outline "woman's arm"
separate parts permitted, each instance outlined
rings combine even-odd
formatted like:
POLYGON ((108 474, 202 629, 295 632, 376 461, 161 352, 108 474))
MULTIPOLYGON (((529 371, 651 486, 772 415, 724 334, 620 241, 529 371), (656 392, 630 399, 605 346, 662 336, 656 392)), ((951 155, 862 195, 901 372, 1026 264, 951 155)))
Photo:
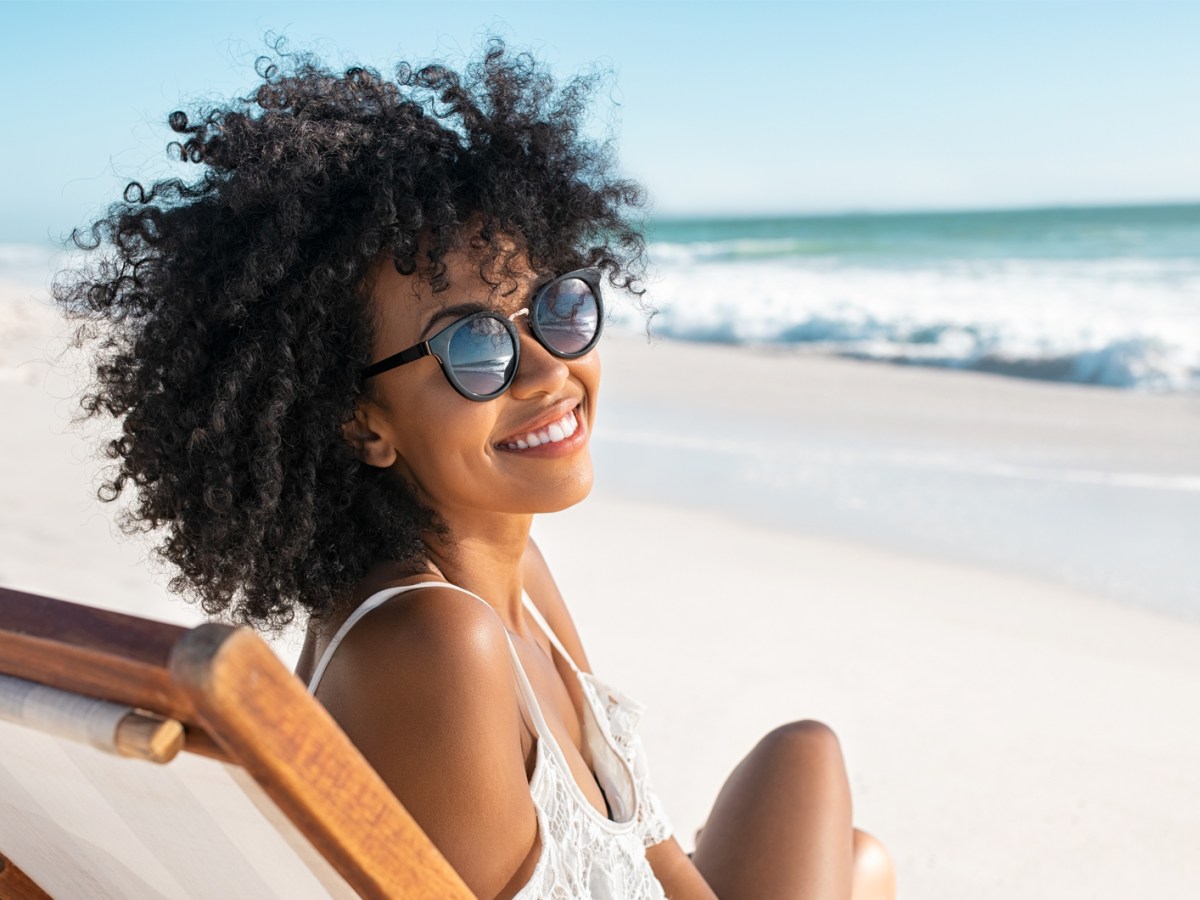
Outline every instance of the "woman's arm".
POLYGON ((647 848, 646 856, 656 876, 662 885, 669 900, 717 900, 716 896, 690 859, 684 852, 674 837, 647 848))
POLYGON ((412 592, 373 611, 347 635, 319 687, 318 697, 469 887, 479 897, 510 897, 528 881, 540 852, 535 808, 530 793, 522 744, 521 716, 504 627, 495 614, 471 597, 442 589, 412 592))

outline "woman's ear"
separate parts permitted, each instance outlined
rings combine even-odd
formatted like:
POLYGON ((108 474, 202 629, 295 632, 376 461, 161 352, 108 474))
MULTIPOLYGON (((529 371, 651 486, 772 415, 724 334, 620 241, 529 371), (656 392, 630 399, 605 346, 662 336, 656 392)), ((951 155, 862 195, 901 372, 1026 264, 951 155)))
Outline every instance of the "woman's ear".
POLYGON ((375 429, 374 405, 368 400, 363 400, 357 404, 353 417, 342 425, 343 438, 353 447, 355 457, 365 464, 381 468, 390 468, 395 462, 398 455, 396 448, 375 429))

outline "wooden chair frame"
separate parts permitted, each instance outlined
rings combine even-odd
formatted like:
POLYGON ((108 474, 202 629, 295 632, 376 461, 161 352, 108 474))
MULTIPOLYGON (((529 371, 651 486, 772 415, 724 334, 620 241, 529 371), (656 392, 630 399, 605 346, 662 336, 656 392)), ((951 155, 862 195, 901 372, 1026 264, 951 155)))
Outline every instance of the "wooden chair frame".
MULTIPOLYGON (((215 624, 186 628, 0 587, 0 673, 154 713, 180 722, 184 729, 184 749, 242 767, 357 894, 370 898, 400 897, 418 900, 468 900, 474 896, 392 793, 323 708, 252 630, 215 624)), ((0 855, 0 896, 44 897, 12 862, 0 855)))

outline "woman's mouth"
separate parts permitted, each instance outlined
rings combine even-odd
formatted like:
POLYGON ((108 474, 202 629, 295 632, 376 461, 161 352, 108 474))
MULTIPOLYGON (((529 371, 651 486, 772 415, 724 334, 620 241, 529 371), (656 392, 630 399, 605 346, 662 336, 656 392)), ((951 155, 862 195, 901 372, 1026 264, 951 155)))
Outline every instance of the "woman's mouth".
POLYGON ((580 427, 580 421, 577 417, 579 407, 575 407, 567 412, 559 419, 537 429, 515 436, 496 445, 500 450, 524 450, 536 448, 540 446, 556 444, 566 441, 576 434, 580 427))

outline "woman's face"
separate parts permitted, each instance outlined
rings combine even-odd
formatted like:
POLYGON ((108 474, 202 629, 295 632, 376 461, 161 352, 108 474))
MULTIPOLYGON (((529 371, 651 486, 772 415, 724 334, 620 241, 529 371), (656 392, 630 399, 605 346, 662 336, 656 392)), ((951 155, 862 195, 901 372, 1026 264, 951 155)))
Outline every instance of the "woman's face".
MULTIPOLYGON (((589 449, 601 366, 595 350, 576 360, 557 359, 531 336, 526 315, 514 319, 520 342, 519 365, 509 390, 483 403, 465 398, 449 383, 436 359, 428 356, 375 376, 348 435, 367 463, 390 467, 419 489, 420 499, 452 524, 457 513, 488 512, 527 514, 554 511, 581 501, 590 491, 593 475, 589 449)), ((522 254, 515 254, 507 267, 498 262, 482 277, 479 256, 465 250, 445 256, 450 288, 435 294, 423 278, 398 274, 389 259, 375 267, 371 304, 375 327, 373 359, 378 360, 419 343, 467 314, 463 305, 496 310, 507 316, 526 308, 537 285, 547 280, 531 270, 522 254)))

